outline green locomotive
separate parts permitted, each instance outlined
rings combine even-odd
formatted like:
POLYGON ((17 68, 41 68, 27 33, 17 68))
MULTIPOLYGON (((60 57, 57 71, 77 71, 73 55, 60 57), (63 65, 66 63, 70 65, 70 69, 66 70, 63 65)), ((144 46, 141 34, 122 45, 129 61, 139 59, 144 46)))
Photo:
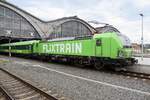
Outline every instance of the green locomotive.
POLYGON ((0 52, 4 52, 8 53, 9 51, 9 46, 11 47, 10 52, 16 54, 24 54, 33 56, 38 56, 46 58, 52 60, 58 60, 76 63, 76 64, 87 65, 94 65, 96 69, 100 69, 104 67, 106 65, 116 65, 120 67, 128 65, 131 65, 137 62, 136 61, 133 57, 132 59, 132 50, 131 45, 127 38, 123 35, 118 33, 113 32, 109 32, 107 33, 99 34, 95 34, 92 36, 86 36, 82 37, 70 38, 54 39, 46 41, 37 40, 20 42, 12 43, 8 44, 4 44, 0 45, 0 52))

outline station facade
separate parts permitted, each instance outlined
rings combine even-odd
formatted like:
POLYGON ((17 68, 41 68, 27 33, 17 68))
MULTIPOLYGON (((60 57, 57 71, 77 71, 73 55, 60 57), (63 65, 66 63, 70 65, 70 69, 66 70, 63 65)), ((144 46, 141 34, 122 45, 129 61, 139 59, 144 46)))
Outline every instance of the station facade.
POLYGON ((97 31, 93 27, 83 20, 79 18, 76 16, 70 17, 66 17, 50 21, 44 21, 36 17, 25 11, 14 5, 7 2, 0 1, 0 37, 9 37, 17 39, 52 39, 66 37, 73 37, 88 36, 93 34, 97 31))

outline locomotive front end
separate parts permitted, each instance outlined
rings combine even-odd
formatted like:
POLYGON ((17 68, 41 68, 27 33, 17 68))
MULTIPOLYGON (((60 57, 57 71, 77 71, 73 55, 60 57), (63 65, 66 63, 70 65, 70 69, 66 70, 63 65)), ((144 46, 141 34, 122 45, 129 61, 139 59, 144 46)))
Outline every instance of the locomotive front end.
POLYGON ((138 62, 135 58, 133 58, 132 54, 133 56, 132 52, 133 54, 132 50, 132 46, 129 38, 126 36, 120 33, 119 33, 117 34, 121 42, 122 48, 121 47, 119 51, 118 49, 118 57, 120 60, 121 62, 122 60, 122 64, 125 65, 132 65, 138 62))

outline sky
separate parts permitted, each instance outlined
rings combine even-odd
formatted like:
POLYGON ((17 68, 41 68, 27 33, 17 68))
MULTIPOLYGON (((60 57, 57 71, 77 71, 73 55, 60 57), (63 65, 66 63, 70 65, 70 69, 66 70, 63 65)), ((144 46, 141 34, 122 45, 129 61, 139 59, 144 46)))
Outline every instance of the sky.
POLYGON ((115 27, 124 34, 130 38, 132 42, 142 43, 141 42, 141 16, 138 14, 143 13, 144 15, 144 21, 143 25, 144 25, 143 31, 144 35, 144 43, 150 43, 150 0, 6 0, 9 2, 32 14, 33 15, 45 21, 47 21, 59 18, 73 16, 77 16, 82 19, 86 21, 91 21, 93 20, 104 23, 107 23, 114 26, 115 27))

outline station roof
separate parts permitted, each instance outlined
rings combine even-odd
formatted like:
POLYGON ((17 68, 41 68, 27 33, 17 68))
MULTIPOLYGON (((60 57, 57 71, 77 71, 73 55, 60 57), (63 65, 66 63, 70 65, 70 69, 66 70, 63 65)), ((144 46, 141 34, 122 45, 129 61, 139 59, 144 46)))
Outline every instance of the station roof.
POLYGON ((10 3, 4 1, 0 1, 0 6, 4 6, 14 11, 18 14, 20 15, 28 21, 34 28, 42 39, 47 37, 47 35, 52 27, 54 26, 58 26, 58 25, 68 21, 74 21, 72 20, 78 21, 82 23, 91 30, 92 33, 95 33, 96 31, 94 27, 93 27, 85 21, 81 19, 76 16, 66 17, 61 18, 49 21, 44 21, 37 17, 31 14, 24 10, 23 10, 20 8, 10 3))

